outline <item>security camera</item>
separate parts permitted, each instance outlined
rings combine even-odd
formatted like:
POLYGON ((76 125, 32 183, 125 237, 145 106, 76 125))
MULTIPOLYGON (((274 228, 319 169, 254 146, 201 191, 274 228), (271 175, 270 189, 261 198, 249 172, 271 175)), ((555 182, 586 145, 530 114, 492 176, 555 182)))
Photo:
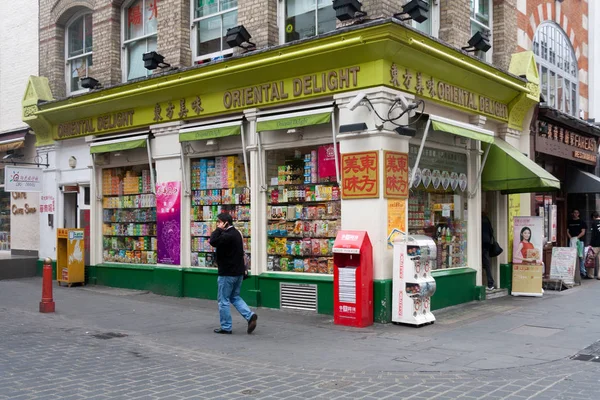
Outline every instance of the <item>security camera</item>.
POLYGON ((348 103, 347 108, 351 111, 355 110, 360 104, 366 96, 366 93, 362 92, 360 92, 348 103))
POLYGON ((413 102, 409 102, 405 96, 403 95, 397 95, 396 98, 396 100, 401 102, 405 110, 413 109, 416 108, 416 104, 413 102))

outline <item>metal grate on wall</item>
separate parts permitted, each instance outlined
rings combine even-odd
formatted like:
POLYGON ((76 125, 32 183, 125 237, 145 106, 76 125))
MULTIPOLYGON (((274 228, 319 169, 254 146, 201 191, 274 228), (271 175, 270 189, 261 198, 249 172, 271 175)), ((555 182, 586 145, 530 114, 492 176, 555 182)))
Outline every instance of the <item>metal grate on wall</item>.
POLYGON ((280 307, 283 309, 293 309, 309 311, 317 311, 317 286, 313 284, 280 283, 280 307))

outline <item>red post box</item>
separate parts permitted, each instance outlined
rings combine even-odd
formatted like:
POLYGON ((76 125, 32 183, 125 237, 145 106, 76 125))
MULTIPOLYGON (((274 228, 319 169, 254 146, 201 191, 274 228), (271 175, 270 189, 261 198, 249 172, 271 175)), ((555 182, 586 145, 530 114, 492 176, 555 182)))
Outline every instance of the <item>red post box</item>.
POLYGON ((334 268, 334 323, 342 325, 357 327, 365 327, 373 324, 373 263, 372 246, 366 231, 339 231, 333 246, 334 268))

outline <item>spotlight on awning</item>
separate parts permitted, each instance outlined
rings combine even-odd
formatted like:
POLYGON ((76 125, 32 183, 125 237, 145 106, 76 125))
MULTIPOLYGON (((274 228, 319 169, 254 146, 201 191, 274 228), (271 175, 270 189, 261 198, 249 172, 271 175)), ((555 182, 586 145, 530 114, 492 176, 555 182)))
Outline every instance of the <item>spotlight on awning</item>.
POLYGON ((247 51, 256 48, 256 46, 254 43, 250 42, 251 36, 247 30, 243 25, 239 25, 228 29, 226 35, 226 41, 228 45, 232 48, 239 47, 247 51))
POLYGON ((416 129, 414 128, 402 126, 395 128, 395 132, 402 136, 413 137, 416 135, 416 129))
POLYGON ((346 133, 355 132, 366 131, 368 127, 367 128, 367 124, 363 122, 363 123, 348 124, 344 125, 340 125, 339 132, 340 133, 346 133))
POLYGON ((144 67, 149 70, 154 70, 159 67, 162 68, 170 67, 170 64, 164 62, 164 56, 154 51, 143 54, 144 67))
POLYGON ((333 0, 333 7, 336 12, 336 18, 341 21, 345 21, 360 17, 363 17, 367 15, 366 12, 361 11, 362 5, 359 0, 333 0))
POLYGON ((394 14, 394 18, 396 18, 402 21, 411 20, 411 19, 419 23, 425 22, 428 18, 429 8, 429 4, 422 0, 411 0, 403 6, 401 13, 394 14))
POLYGON ((100 86, 100 83, 95 79, 91 77, 83 77, 85 78, 80 78, 81 85, 83 88, 90 89, 94 89, 100 86))
POLYGON ((478 51, 487 52, 491 48, 489 32, 488 30, 485 30, 476 32, 468 41, 469 46, 462 47, 462 50, 469 52, 473 52, 478 51))

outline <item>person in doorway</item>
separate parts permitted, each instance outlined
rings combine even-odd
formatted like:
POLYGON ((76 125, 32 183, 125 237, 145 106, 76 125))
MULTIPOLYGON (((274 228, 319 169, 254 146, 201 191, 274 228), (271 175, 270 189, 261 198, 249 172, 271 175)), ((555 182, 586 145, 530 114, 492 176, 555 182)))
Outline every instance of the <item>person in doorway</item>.
POLYGON ((230 305, 234 306, 237 310, 248 322, 247 333, 251 334, 255 329, 257 324, 257 314, 252 312, 240 295, 241 286, 244 278, 245 271, 243 238, 240 232, 235 229, 231 215, 224 213, 217 215, 217 228, 211 235, 209 241, 210 245, 216 248, 216 260, 218 268, 218 302, 220 318, 220 328, 213 330, 218 334, 232 334, 232 321, 230 305))
POLYGON ((492 225, 490 220, 488 216, 482 211, 482 266, 485 270, 487 281, 487 290, 491 291, 495 289, 494 283, 495 284, 492 273, 491 268, 490 248, 493 243, 494 234, 492 225))
POLYGON ((580 217, 580 213, 578 209, 574 209, 572 212, 572 218, 568 222, 568 228, 567 233, 570 240, 570 247, 576 247, 581 277, 584 279, 591 279, 587 274, 584 264, 583 250, 584 244, 584 238, 586 233, 587 227, 584 221, 580 217))
POLYGON ((594 276, 596 279, 600 279, 599 273, 598 256, 600 253, 600 214, 596 211, 594 211, 591 216, 593 221, 590 229, 591 233, 590 245, 594 254, 595 258, 594 265, 594 276))

